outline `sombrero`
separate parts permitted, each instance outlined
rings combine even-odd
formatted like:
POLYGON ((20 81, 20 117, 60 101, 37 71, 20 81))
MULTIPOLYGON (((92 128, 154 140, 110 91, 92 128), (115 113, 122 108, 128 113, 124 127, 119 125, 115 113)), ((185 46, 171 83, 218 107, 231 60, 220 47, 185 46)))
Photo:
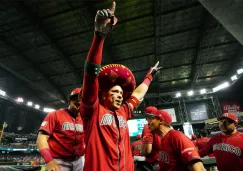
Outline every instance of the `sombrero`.
POLYGON ((134 90, 136 86, 136 82, 133 74, 126 66, 119 64, 108 64, 110 65, 103 66, 100 70, 99 77, 98 75, 99 83, 99 90, 102 91, 106 91, 110 89, 112 87, 118 85, 123 89, 123 98, 125 99, 131 95, 134 90))

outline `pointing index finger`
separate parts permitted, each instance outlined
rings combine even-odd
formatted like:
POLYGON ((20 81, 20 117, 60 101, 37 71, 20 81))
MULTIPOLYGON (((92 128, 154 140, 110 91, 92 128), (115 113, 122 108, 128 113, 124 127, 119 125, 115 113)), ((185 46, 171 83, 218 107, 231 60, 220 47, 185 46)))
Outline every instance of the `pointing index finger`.
POLYGON ((110 10, 113 15, 114 15, 116 7, 116 3, 117 2, 113 1, 112 6, 110 10))

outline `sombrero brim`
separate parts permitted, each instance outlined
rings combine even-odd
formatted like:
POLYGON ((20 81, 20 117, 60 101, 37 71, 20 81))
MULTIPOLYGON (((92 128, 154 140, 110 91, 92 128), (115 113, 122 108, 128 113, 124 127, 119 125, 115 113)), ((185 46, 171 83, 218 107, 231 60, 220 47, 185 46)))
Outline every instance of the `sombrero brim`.
POLYGON ((125 97, 129 96, 134 90, 136 86, 136 82, 133 74, 126 66, 119 64, 110 64, 101 68, 100 71, 98 79, 99 79, 99 87, 100 91, 106 91, 110 89, 112 87, 118 85, 122 87, 124 96, 125 97))

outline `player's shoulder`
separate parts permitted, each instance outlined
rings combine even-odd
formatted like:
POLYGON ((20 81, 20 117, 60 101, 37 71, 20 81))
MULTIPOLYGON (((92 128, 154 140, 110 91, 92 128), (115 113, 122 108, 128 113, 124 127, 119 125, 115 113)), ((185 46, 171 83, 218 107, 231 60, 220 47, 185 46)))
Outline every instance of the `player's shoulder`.
POLYGON ((172 136, 175 137, 173 136, 182 137, 186 137, 182 132, 175 130, 171 130, 171 134, 170 132, 171 136, 172 136))
POLYGON ((57 115, 59 115, 68 113, 67 108, 63 108, 65 109, 59 109, 53 112, 57 115))

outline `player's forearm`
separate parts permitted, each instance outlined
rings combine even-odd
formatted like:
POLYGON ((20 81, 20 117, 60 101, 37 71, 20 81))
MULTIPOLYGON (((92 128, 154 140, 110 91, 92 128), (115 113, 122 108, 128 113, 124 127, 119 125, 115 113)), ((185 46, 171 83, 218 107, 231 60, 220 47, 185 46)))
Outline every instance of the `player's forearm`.
POLYGON ((152 151, 152 144, 143 144, 142 147, 142 153, 143 155, 147 155, 151 153, 152 151))
POLYGON ((89 106, 94 104, 98 97, 98 76, 101 63, 102 59, 102 55, 104 40, 105 39, 97 35, 95 35, 90 49, 86 60, 85 69, 84 78, 83 82, 82 101, 85 105, 89 105, 89 106))
POLYGON ((193 164, 188 166, 189 170, 192 171, 206 171, 206 170, 203 165, 202 162, 197 162, 193 164))
POLYGON ((138 100, 142 100, 147 92, 149 87, 148 86, 146 83, 143 82, 133 91, 132 96, 135 96, 138 100))
POLYGON ((48 142, 49 136, 50 135, 44 135, 40 133, 39 133, 37 137, 37 142, 36 140, 37 148, 40 150, 45 148, 49 148, 48 142))
POLYGON ((40 153, 42 157, 46 163, 46 164, 53 160, 53 158, 50 151, 48 143, 49 135, 46 135, 39 133, 37 139, 37 148, 38 148, 40 153))

